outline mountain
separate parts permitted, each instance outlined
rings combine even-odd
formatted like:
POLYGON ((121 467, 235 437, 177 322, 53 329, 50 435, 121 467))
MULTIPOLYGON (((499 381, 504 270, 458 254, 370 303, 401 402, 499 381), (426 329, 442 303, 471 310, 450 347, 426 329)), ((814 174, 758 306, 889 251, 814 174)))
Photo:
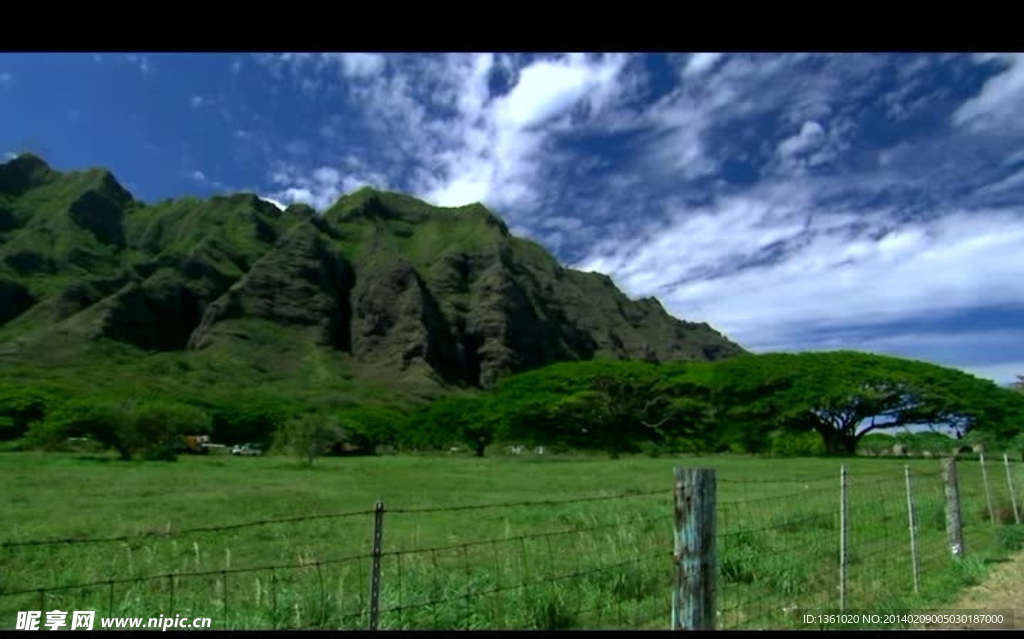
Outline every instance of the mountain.
POLYGON ((436 208, 407 195, 366 188, 343 197, 322 215, 301 204, 283 210, 252 194, 180 199, 148 204, 134 199, 107 170, 57 172, 36 156, 25 154, 0 165, 0 366, 99 367, 98 353, 111 353, 108 365, 173 352, 214 368, 216 363, 332 384, 339 379, 389 384, 401 391, 428 393, 450 386, 489 387, 506 374, 557 362, 605 357, 657 361, 718 360, 744 351, 705 323, 676 320, 653 298, 630 300, 604 275, 566 269, 538 244, 512 235, 501 219, 479 204, 455 208, 436 208))

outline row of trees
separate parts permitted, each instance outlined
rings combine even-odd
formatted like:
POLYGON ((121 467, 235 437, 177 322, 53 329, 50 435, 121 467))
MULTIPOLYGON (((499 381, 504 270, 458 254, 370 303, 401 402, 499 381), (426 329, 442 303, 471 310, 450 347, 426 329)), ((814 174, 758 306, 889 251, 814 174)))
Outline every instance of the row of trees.
POLYGON ((0 439, 25 437, 30 443, 49 447, 70 437, 89 437, 126 458, 140 457, 155 459, 173 457, 174 444, 185 434, 208 434, 219 443, 261 442, 312 460, 325 452, 369 452, 382 445, 403 449, 444 449, 454 444, 466 445, 482 457, 490 444, 506 442, 566 449, 601 450, 613 456, 647 449, 697 453, 725 451, 786 454, 851 454, 865 435, 887 428, 916 425, 948 428, 958 436, 982 430, 990 439, 1024 448, 1024 382, 1011 390, 953 369, 903 359, 852 352, 746 355, 712 364, 703 363, 658 365, 642 362, 597 361, 559 364, 504 379, 493 392, 462 392, 410 411, 368 406, 311 408, 286 397, 248 392, 190 402, 160 398, 97 397, 64 401, 55 390, 0 385, 0 439))
POLYGON ((437 441, 460 439, 470 445, 492 440, 604 450, 612 455, 638 451, 646 442, 680 452, 751 452, 852 454, 863 437, 877 431, 924 425, 950 432, 955 438, 979 431, 1008 447, 1024 448, 1024 395, 954 369, 904 359, 853 352, 747 355, 712 364, 684 364, 656 365, 639 362, 593 362, 557 365, 505 379, 492 394, 440 400, 418 417, 420 436, 433 433, 437 441))

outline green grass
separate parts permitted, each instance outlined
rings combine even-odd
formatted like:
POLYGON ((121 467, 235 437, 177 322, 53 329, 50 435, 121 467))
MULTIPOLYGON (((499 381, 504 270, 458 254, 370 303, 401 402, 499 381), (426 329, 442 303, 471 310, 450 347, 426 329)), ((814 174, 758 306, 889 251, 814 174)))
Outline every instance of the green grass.
MULTIPOLYGON (((215 628, 366 627, 374 501, 385 502, 380 625, 384 628, 667 628, 670 622, 673 535, 671 490, 673 465, 716 467, 718 476, 718 627, 795 627, 792 609, 837 609, 839 580, 839 463, 836 459, 761 459, 738 456, 631 458, 406 456, 320 460, 309 469, 288 458, 185 457, 176 463, 122 463, 104 455, 0 453, 0 510, 6 514, 2 541, 63 538, 129 536, 124 542, 0 548, 0 625, 13 626, 17 610, 97 610, 98 616, 209 616, 215 628), (652 491, 656 494, 571 503, 414 513, 401 510, 493 503, 588 498, 652 491), (186 529, 310 515, 361 511, 365 514, 192 533, 186 529), (38 589, 96 582, 92 587, 38 593, 38 589)), ((923 591, 913 594, 902 460, 848 459, 850 528, 848 606, 852 610, 920 610, 954 601, 959 590, 983 578, 989 564, 1021 546, 1020 528, 1005 522, 1006 478, 989 469, 999 526, 990 525, 976 462, 959 465, 967 557, 957 563, 945 549, 942 482, 938 460, 911 460, 919 524, 923 591)))

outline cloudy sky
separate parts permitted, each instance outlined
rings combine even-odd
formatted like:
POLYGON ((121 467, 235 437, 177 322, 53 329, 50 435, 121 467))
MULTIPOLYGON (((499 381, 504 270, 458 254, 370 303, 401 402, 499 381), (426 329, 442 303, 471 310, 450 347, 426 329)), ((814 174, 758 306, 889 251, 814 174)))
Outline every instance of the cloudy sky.
POLYGON ((0 55, 0 154, 31 150, 61 170, 106 166, 143 201, 244 190, 281 202, 305 201, 322 210, 342 194, 365 185, 408 192, 442 206, 481 201, 508 221, 513 231, 541 242, 566 265, 608 273, 631 296, 655 295, 680 318, 708 322, 753 351, 850 348, 914 357, 961 368, 1006 383, 1024 370, 1024 108, 1024 55, 802 55, 798 54, 424 55, 304 54, 133 54, 0 55))

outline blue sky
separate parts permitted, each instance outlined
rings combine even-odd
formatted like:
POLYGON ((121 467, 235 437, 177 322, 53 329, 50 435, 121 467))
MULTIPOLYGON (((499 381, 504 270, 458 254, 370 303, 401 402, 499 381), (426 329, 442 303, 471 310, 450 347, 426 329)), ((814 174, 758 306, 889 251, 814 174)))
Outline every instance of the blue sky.
POLYGON ((656 295, 676 317, 708 322, 753 351, 851 348, 925 359, 1007 383, 1024 370, 1024 108, 1024 57, 1020 54, 672 54, 548 55, 470 54, 0 54, 0 154, 32 150, 60 170, 107 166, 137 198, 147 200, 248 190, 279 203, 306 201, 322 211, 341 195, 367 184, 411 193, 442 206, 481 201, 507 220, 514 232, 538 240, 567 265, 607 273, 631 296, 656 295))

